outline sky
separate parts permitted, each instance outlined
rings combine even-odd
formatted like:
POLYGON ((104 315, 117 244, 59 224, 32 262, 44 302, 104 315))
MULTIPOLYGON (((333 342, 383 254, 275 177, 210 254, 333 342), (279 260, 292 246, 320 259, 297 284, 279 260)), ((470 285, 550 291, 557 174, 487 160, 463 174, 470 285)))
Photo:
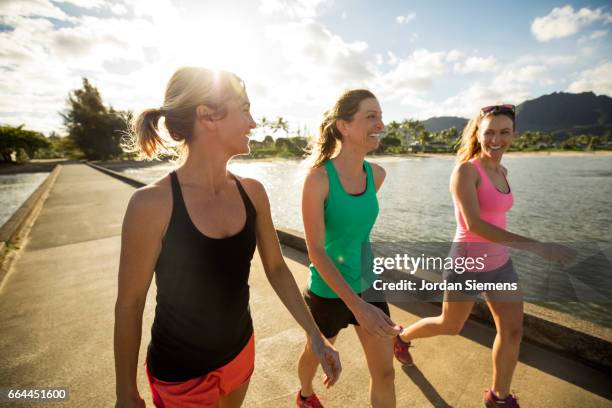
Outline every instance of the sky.
POLYGON ((607 1, 462 1, 272 0, 61 0, 0 0, 0 123, 25 126, 36 131, 64 133, 60 112, 64 110, 69 92, 80 87, 84 76, 98 88, 104 101, 116 109, 138 110, 161 106, 166 83, 178 66, 191 65, 230 70, 245 80, 254 118, 284 116, 293 132, 304 129, 314 134, 323 114, 346 88, 368 88, 376 94, 383 111, 383 120, 424 119, 434 116, 474 116, 480 107, 498 103, 518 103, 552 92, 591 92, 612 96, 612 5, 607 1))

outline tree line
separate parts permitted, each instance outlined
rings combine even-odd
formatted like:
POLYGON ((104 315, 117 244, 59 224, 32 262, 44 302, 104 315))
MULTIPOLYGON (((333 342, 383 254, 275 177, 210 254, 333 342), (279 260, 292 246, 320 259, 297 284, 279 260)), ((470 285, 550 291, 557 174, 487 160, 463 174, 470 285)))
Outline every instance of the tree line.
MULTIPOLYGON (((41 133, 26 129, 24 125, 16 126, 0 125, 0 162, 19 162, 34 158, 68 158, 94 160, 133 159, 135 155, 124 151, 122 147, 133 112, 118 110, 104 104, 100 92, 84 77, 81 88, 71 91, 67 98, 65 110, 61 112, 66 136, 61 137, 54 131, 47 138, 41 133)), ((461 130, 454 127, 436 132, 427 131, 423 122, 412 119, 388 122, 380 138, 380 145, 374 154, 445 153, 453 153, 457 150, 461 130)), ((259 132, 264 135, 263 141, 251 140, 251 157, 302 157, 308 149, 309 140, 307 128, 292 131, 288 121, 281 116, 274 119, 263 117, 258 120, 259 132)), ((601 136, 587 134, 561 138, 549 133, 528 131, 516 136, 510 151, 527 151, 552 149, 571 150, 587 150, 612 149, 612 130, 601 136)))

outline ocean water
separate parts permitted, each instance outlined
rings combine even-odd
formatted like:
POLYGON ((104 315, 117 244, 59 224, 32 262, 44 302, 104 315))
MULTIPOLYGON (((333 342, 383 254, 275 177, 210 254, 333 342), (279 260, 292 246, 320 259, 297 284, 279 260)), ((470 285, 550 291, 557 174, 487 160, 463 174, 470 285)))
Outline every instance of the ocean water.
POLYGON ((3 225, 40 184, 44 181, 48 174, 49 173, 29 173, 5 175, 0 175, 0 225, 3 225))

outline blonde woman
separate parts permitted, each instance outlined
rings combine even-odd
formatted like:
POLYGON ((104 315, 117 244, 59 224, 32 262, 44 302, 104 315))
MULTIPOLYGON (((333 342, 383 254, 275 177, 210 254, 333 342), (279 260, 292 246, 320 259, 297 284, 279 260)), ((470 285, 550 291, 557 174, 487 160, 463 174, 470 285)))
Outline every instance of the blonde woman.
MULTIPOLYGON (((514 199, 508 179, 508 171, 501 164, 504 153, 509 149, 515 134, 515 109, 513 105, 496 105, 482 108, 476 117, 471 120, 464 130, 457 158, 458 163, 451 176, 450 187, 454 203, 457 226, 454 242, 462 256, 474 258, 484 257, 483 268, 462 273, 451 271, 445 274, 445 280, 452 282, 465 282, 470 279, 480 283, 509 283, 518 285, 518 278, 508 253, 508 247, 529 250, 549 260, 567 263, 571 261, 575 255, 571 249, 558 245, 542 243, 507 231, 506 215, 513 205, 514 199)), ((515 292, 498 292, 464 291, 460 293, 446 292, 441 315, 423 319, 404 329, 396 339, 394 348, 395 356, 401 363, 411 365, 413 361, 408 349, 412 340, 439 335, 455 335, 460 333, 473 308, 475 296, 483 293, 495 322, 497 333, 492 349, 493 377, 490 389, 485 392, 484 402, 487 407, 518 407, 517 399, 510 393, 511 380, 518 359, 523 327, 523 304, 520 288, 515 292)))
POLYGON ((158 132, 158 123, 162 116, 169 135, 183 146, 184 160, 178 168, 159 180, 136 191, 130 200, 123 223, 118 289, 115 313, 115 352, 117 407, 145 406, 136 385, 137 365, 145 300, 153 275, 157 286, 156 309, 146 361, 146 368, 154 405, 160 407, 239 407, 244 399, 254 367, 254 337, 249 305, 248 279, 252 257, 257 246, 268 280, 289 311, 306 332, 317 359, 323 366, 328 386, 335 384, 341 370, 337 352, 320 333, 282 256, 270 213, 269 201, 263 186, 256 180, 228 173, 227 162, 232 156, 249 153, 249 132, 256 126, 250 114, 250 104, 242 79, 229 72, 187 67, 178 69, 167 84, 163 107, 145 110, 134 121, 133 128, 137 145, 146 157, 155 157, 164 144, 158 132))
MULTIPOLYGON (((311 273, 305 299, 323 335, 333 343, 341 329, 353 324, 364 350, 371 377, 370 386, 370 399, 373 407, 395 407, 394 375, 392 346, 394 337, 400 329, 390 320, 387 302, 367 302, 364 298, 374 279, 371 266, 362 268, 362 259, 372 254, 361 252, 369 249, 369 235, 378 214, 377 192, 385 179, 384 168, 365 160, 366 154, 379 146, 378 136, 383 130, 382 113, 378 100, 370 91, 357 89, 345 92, 326 115, 320 126, 318 147, 313 154, 314 163, 304 183, 302 203, 303 220, 311 273)), ((312 344, 308 340, 298 362, 298 373, 301 384, 296 400, 297 407, 322 407, 321 403, 313 388, 312 382, 318 366, 312 344)))

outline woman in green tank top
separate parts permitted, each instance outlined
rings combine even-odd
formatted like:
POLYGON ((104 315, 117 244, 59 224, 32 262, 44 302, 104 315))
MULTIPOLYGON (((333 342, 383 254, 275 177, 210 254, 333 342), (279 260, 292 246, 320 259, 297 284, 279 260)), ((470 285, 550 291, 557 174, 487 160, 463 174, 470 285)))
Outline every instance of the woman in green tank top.
MULTIPOLYGON (((384 129, 380 105, 373 94, 366 90, 349 90, 342 95, 331 110, 327 112, 321 125, 317 149, 313 155, 315 160, 304 184, 302 203, 303 218, 309 257, 311 261, 309 283, 304 297, 322 333, 333 343, 340 330, 352 323, 364 350, 370 373, 370 400, 374 407, 395 407, 393 356, 393 339, 401 329, 390 320, 387 302, 367 302, 363 294, 371 288, 375 275, 367 266, 372 257, 370 247, 370 232, 375 222, 379 209, 376 193, 384 181, 385 172, 382 167, 364 160, 367 153, 378 148, 378 136, 384 129)), ((319 364, 307 342, 297 365, 301 386, 296 399, 298 407, 322 407, 312 387, 312 381, 319 364)))

